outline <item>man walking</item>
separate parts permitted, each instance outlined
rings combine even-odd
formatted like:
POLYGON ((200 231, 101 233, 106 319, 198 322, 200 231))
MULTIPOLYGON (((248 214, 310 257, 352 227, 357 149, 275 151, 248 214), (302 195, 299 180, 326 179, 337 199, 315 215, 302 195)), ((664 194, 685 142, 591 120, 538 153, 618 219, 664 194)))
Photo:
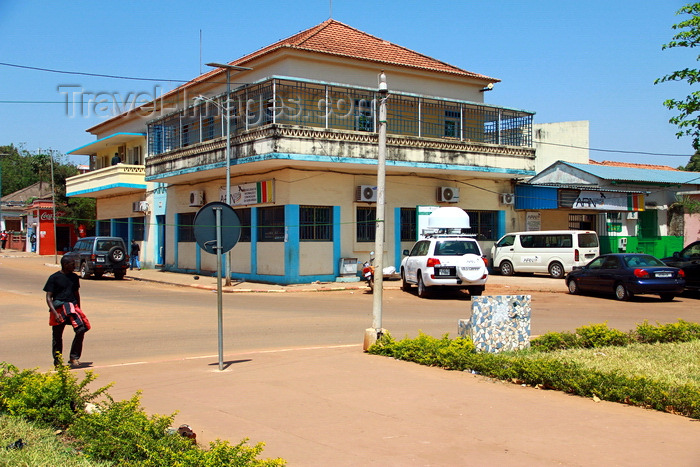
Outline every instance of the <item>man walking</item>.
POLYGON ((140 255, 140 247, 136 241, 132 239, 131 246, 131 255, 130 253, 131 262, 130 269, 133 270, 135 266, 138 270, 142 269, 140 267, 139 253, 140 255))
POLYGON ((71 323, 75 333, 70 350, 69 365, 73 368, 80 366, 84 335, 90 328, 89 323, 80 308, 79 277, 74 273, 75 265, 71 258, 61 257, 61 270, 51 275, 48 279, 43 289, 46 293, 46 302, 49 307, 50 316, 49 324, 52 328, 52 354, 55 367, 61 364, 63 349, 63 332, 66 324, 71 323))

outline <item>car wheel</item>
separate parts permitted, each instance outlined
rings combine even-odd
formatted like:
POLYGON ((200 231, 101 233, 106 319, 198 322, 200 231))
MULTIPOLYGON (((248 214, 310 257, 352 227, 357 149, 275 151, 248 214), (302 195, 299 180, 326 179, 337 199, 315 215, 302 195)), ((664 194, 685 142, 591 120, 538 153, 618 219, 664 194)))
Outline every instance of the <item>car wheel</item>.
POLYGON ((563 278, 565 274, 563 266, 558 262, 554 262, 549 265, 549 266, 548 270, 550 275, 554 278, 559 279, 563 278))
POLYGON ((402 285, 401 287, 403 291, 410 291, 411 287, 411 285, 407 282, 405 276, 405 272, 403 268, 401 271, 402 285))
POLYGON ((80 274, 83 279, 86 279, 90 277, 90 273, 88 269, 86 261, 81 264, 80 270, 80 274))
POLYGON ((125 274, 125 272, 121 271, 115 271, 114 273, 115 279, 120 280, 121 280, 124 278, 125 274))
POLYGON ((575 279, 570 279, 567 285, 568 287, 569 293, 574 295, 579 294, 580 294, 580 290, 577 283, 575 279))
POLYGON ((512 263, 508 261, 504 261, 500 264, 499 268, 501 275, 506 276, 512 276, 514 273, 514 269, 512 263))
POLYGON ((119 263, 125 260, 126 255, 125 254, 124 249, 118 246, 114 246, 109 250, 108 255, 109 260, 113 263, 119 263))
POLYGON ((427 298, 429 295, 428 287, 424 284, 422 277, 422 274, 419 270, 417 277, 418 277, 417 284, 418 292, 418 296, 421 298, 427 298))
POLYGON ((660 297, 662 301, 671 301, 675 298, 675 294, 665 293, 664 294, 660 294, 660 297))
POLYGON ((624 284, 620 283, 618 283, 615 287, 615 295, 618 300, 624 301, 628 301, 632 299, 633 298, 633 294, 629 292, 629 291, 625 286, 624 284))

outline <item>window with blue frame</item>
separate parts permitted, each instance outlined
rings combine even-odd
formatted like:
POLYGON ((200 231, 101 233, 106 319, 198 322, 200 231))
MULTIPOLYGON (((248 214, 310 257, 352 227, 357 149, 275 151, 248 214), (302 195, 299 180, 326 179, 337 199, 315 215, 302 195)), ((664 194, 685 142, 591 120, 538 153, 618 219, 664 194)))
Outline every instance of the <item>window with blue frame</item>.
POLYGON ((258 208, 257 212, 258 222, 258 242, 284 242, 285 222, 285 217, 284 206, 274 206, 272 207, 266 207, 258 208))
POLYGON ((417 238, 416 213, 416 208, 400 208, 400 241, 415 241, 417 238))
POLYGON ((470 228, 469 233, 476 234, 476 240, 497 240, 498 228, 498 211, 474 211, 464 210, 469 216, 471 230, 470 228))
POLYGON ((176 217, 177 221, 177 225, 178 239, 179 242, 194 242, 196 241, 194 233, 194 223, 195 213, 178 213, 176 217))
POLYGON ((300 241, 333 241, 332 229, 333 219, 332 207, 326 206, 300 206, 300 241))
POLYGON ((239 242, 251 242, 251 208, 242 208, 238 209, 235 209, 235 213, 236 213, 239 219, 241 226, 241 232, 239 242))
POLYGON ((145 217, 133 217, 132 220, 133 231, 132 234, 132 239, 138 241, 144 241, 145 225, 145 217))
POLYGON ((356 242, 371 242, 375 241, 376 235, 376 208, 372 207, 358 206, 356 209, 356 242))

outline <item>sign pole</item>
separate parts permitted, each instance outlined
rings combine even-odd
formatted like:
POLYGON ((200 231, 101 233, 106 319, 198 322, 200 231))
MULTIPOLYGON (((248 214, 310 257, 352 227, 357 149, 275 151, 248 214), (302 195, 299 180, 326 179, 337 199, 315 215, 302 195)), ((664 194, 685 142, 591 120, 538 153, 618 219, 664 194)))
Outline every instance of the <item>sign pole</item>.
POLYGON ((219 371, 223 371, 223 314, 222 291, 222 255, 230 250, 239 241, 241 228, 239 219, 230 205, 222 202, 212 202, 201 208, 194 217, 194 233, 197 244, 207 253, 216 254, 217 268, 217 296, 218 342, 219 371))
POLYGON ((214 207, 216 222, 216 243, 217 265, 217 306, 218 328, 218 366, 220 371, 223 371, 223 328, 222 295, 222 250, 221 239, 222 235, 221 218, 221 207, 214 207))

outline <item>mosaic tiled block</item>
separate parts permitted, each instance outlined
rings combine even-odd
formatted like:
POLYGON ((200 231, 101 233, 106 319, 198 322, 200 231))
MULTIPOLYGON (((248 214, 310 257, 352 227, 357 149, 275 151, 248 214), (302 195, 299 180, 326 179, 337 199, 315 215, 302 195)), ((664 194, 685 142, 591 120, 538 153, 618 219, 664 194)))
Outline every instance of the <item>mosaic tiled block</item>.
POLYGON ((531 295, 503 295, 499 296, 478 296, 472 297, 471 318, 459 320, 459 336, 470 336, 478 351, 495 353, 521 349, 529 347, 530 339, 531 305, 531 295))

